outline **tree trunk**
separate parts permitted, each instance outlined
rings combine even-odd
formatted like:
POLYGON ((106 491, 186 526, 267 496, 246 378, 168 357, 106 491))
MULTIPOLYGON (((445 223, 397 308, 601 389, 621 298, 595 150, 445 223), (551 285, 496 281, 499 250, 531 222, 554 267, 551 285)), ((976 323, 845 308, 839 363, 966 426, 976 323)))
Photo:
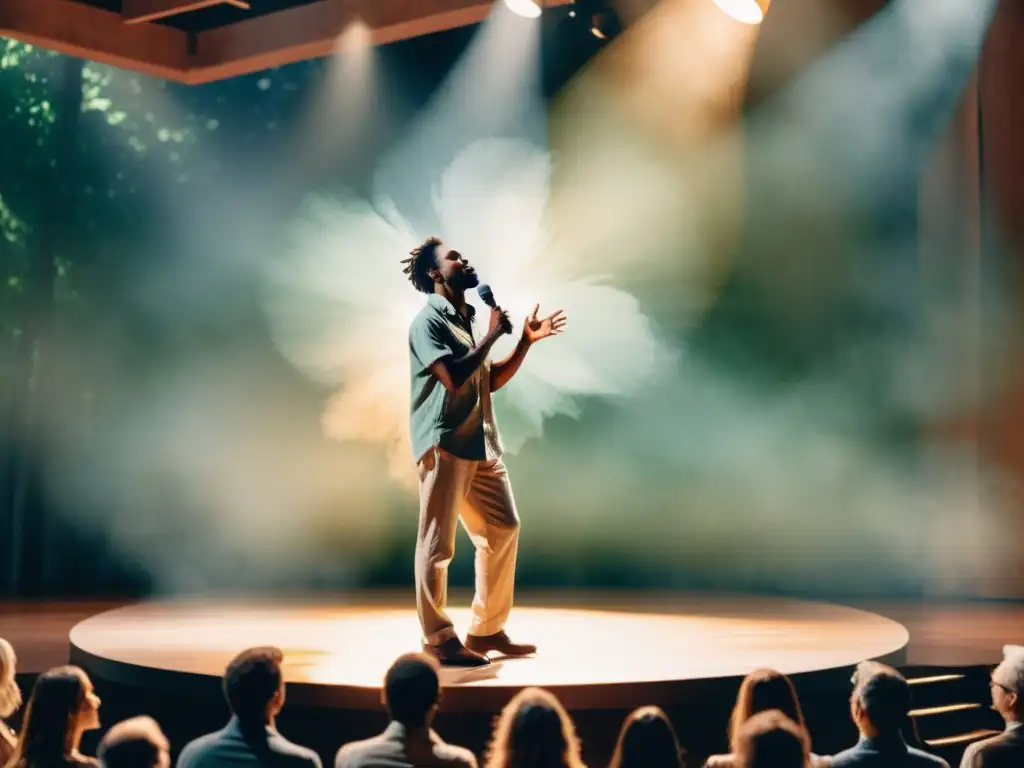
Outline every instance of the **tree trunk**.
POLYGON ((59 257, 72 244, 75 225, 75 195, 77 146, 83 102, 83 60, 62 57, 54 101, 53 159, 44 193, 41 220, 35 223, 36 238, 21 359, 23 378, 16 390, 15 412, 17 448, 10 501, 11 555, 7 570, 8 590, 15 594, 41 591, 52 585, 52 563, 59 543, 53 540, 53 521, 45 503, 41 470, 46 460, 46 444, 39 432, 39 419, 46 392, 57 385, 49 377, 48 343, 52 336, 55 317, 59 257))

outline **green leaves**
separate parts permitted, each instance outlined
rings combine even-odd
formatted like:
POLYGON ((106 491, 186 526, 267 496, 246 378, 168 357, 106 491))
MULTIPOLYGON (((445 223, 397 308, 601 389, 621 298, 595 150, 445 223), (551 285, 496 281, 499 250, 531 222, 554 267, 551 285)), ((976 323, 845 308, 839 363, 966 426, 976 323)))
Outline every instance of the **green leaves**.
POLYGON ((6 240, 11 243, 23 245, 28 234, 28 228, 24 221, 15 216, 5 202, 2 196, 0 196, 0 235, 6 240))
POLYGON ((87 111, 93 110, 106 112, 111 108, 113 103, 111 99, 105 98, 95 98, 83 104, 83 109, 87 111))

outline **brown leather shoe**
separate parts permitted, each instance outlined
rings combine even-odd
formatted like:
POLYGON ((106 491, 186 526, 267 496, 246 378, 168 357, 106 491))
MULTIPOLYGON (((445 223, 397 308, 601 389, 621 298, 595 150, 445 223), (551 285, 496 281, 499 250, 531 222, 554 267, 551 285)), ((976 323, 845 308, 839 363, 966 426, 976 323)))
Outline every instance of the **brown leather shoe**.
POLYGON ((465 644, 468 649, 479 654, 485 654, 494 650, 504 656, 514 657, 535 654, 538 648, 532 644, 514 643, 503 630, 495 634, 484 636, 468 635, 465 644))
POLYGON ((490 660, 486 656, 468 649, 456 636, 437 646, 424 644, 423 651, 434 658, 443 666, 478 667, 490 664, 490 660))

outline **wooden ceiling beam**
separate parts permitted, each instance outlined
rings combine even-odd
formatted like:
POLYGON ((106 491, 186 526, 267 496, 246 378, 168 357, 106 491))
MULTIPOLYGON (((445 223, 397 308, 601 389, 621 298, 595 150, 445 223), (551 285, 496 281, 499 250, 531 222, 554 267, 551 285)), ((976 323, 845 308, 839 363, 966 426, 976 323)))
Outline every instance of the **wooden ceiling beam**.
POLYGON ((120 15, 68 0, 1 0, 0 5, 0 35, 70 55, 170 80, 182 80, 189 68, 188 40, 184 32, 160 25, 142 25, 127 30, 120 15))
POLYGON ((136 24, 155 21, 214 6, 225 4, 248 10, 250 6, 248 0, 122 0, 122 11, 121 16, 126 24, 136 24))
MULTIPOLYGON (((190 82, 201 83, 333 54, 337 49, 341 35, 351 24, 359 22, 367 27, 371 44, 380 45, 483 22, 493 10, 494 0, 321 0, 323 1, 255 18, 201 33, 198 39, 196 65, 190 76, 190 82)), ((537 0, 542 6, 567 5, 572 0, 537 0)))
POLYGON ((192 74, 193 83, 221 79, 310 59, 328 56, 335 52, 340 37, 350 24, 360 22, 367 27, 372 44, 377 45, 476 23, 485 19, 492 7, 490 0, 357 0, 324 0, 318 2, 207 31, 199 34, 196 52, 196 64, 192 74))
MULTIPOLYGON (((0 0, 0 34, 72 55, 179 82, 198 84, 242 75, 303 60, 328 56, 335 52, 341 34, 354 22, 365 24, 372 44, 378 45, 482 22, 494 8, 491 0, 325 0, 261 16, 199 33, 190 49, 187 33, 160 24, 126 23, 122 16, 69 0, 0 0)), ((182 8, 205 0, 125 0, 125 11, 137 12, 145 8, 182 8)), ((564 5, 570 0, 544 0, 543 5, 564 5)), ((235 5, 248 0, 231 0, 235 5)))

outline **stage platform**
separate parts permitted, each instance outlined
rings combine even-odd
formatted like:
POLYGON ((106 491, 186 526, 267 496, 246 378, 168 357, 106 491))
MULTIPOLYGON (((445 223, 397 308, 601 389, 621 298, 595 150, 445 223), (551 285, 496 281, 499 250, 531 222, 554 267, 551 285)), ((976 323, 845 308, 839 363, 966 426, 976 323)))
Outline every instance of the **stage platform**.
MULTIPOLYGON (((851 668, 862 659, 881 659, 896 665, 905 662, 909 633, 902 624, 874 613, 830 604, 783 599, 635 595, 534 599, 516 605, 509 633, 539 644, 539 654, 525 659, 497 659, 488 667, 471 670, 444 669, 445 712, 495 712, 523 686, 542 686, 555 692, 571 710, 630 708, 637 705, 685 706, 713 686, 735 686, 748 671, 764 666, 782 670, 803 685, 848 680, 851 668)), ((218 694, 221 673, 232 656, 246 647, 268 644, 283 648, 289 703, 300 707, 354 710, 379 709, 382 677, 395 656, 417 649, 419 633, 414 610, 391 599, 356 595, 329 602, 203 600, 143 603, 109 610, 81 621, 70 631, 71 659, 95 677, 113 683, 192 697, 218 694)), ((456 609, 451 614, 461 632, 469 623, 469 611, 456 609)))

